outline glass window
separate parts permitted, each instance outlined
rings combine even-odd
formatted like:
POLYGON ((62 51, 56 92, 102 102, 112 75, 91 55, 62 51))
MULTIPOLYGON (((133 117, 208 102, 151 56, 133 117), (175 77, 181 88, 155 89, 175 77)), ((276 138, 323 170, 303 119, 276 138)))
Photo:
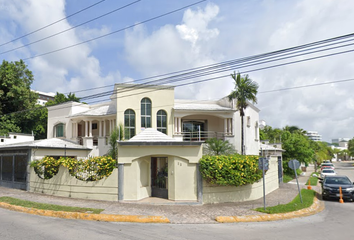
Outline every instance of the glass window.
POLYGON ((62 123, 60 123, 56 125, 54 130, 55 130, 54 132, 55 136, 53 137, 64 137, 64 126, 66 126, 62 123))
POLYGON ((133 138, 131 137, 135 136, 135 113, 133 110, 129 109, 124 112, 124 130, 125 138, 128 139, 133 138))
POLYGON ((151 126, 151 100, 147 98, 143 98, 141 102, 141 127, 144 128, 150 128, 151 126))
POLYGON ((167 134, 167 115, 165 111, 163 110, 159 110, 157 113, 157 130, 163 133, 167 134))

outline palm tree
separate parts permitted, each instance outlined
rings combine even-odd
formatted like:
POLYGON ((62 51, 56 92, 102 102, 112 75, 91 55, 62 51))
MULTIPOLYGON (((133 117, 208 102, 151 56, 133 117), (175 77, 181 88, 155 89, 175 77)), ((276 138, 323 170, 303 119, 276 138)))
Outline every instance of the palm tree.
POLYGON ((233 145, 227 141, 219 140, 221 139, 212 138, 205 141, 206 145, 205 147, 205 151, 207 155, 231 155, 236 153, 236 152, 233 145))
POLYGON ((250 79, 247 74, 241 77, 240 73, 235 74, 237 73, 234 72, 231 76, 235 82, 235 87, 233 91, 228 95, 229 101, 236 100, 236 106, 237 110, 239 110, 241 118, 241 154, 244 155, 244 115, 245 115, 244 111, 247 107, 248 106, 248 102, 257 103, 257 100, 256 95, 258 91, 258 84, 250 79))

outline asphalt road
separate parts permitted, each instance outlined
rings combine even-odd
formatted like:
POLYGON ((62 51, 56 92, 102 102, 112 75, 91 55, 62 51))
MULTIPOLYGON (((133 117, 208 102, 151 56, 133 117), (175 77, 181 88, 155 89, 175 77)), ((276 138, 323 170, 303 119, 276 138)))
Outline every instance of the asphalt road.
MULTIPOLYGON (((94 239, 191 239, 249 239, 256 240, 261 239, 284 240, 291 239, 312 240, 319 239, 323 240, 330 239, 352 239, 354 235, 353 226, 354 203, 348 201, 341 205, 338 201, 334 200, 325 202, 326 208, 323 212, 309 217, 271 222, 247 223, 223 224, 143 224, 121 223, 101 222, 74 220, 70 220, 55 218, 43 217, 0 209, 0 240, 15 239, 37 240, 46 239, 83 239, 87 240, 94 239)), ((347 174, 353 181, 354 177, 354 168, 350 165, 346 163, 337 163, 336 168, 337 174, 347 174)))

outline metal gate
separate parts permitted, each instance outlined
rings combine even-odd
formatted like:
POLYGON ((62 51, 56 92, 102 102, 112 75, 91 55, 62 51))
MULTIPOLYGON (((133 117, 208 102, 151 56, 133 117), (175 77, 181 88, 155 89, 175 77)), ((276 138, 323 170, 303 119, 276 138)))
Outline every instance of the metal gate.
POLYGON ((151 196, 154 197, 163 198, 168 199, 168 170, 167 172, 168 167, 167 162, 167 158, 163 157, 155 158, 157 157, 152 157, 151 160, 151 196))
POLYGON ((27 175, 28 156, 27 151, 22 153, 20 152, 14 153, 0 154, 0 186, 4 186, 6 187, 26 190, 27 184, 26 185, 27 175))
POLYGON ((278 156, 278 176, 279 184, 283 182, 283 170, 282 161, 282 157, 280 156, 278 156))

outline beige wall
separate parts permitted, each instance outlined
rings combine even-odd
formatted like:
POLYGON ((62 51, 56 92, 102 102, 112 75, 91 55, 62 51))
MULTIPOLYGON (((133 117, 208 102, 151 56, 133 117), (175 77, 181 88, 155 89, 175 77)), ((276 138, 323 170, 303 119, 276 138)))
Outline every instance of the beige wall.
POLYGON ((111 175, 107 178, 97 181, 92 182, 88 181, 82 181, 75 178, 70 175, 68 169, 62 166, 61 166, 58 173, 54 177, 50 179, 45 180, 38 177, 33 168, 30 168, 30 172, 29 191, 31 192, 42 193, 50 195, 65 197, 76 198, 99 200, 118 201, 118 170, 114 169, 111 175))
POLYGON ((132 163, 133 160, 147 156, 178 156, 181 158, 188 159, 189 163, 198 163, 202 155, 202 149, 201 145, 191 146, 133 146, 126 146, 118 145, 118 163, 132 163))
POLYGON ((151 196, 151 183, 150 162, 150 158, 146 157, 144 158, 138 159, 134 161, 130 164, 124 164, 124 200, 140 200, 151 196))
POLYGON ((170 200, 174 200, 179 201, 177 200, 192 201, 197 201, 197 180, 196 176, 197 166, 195 163, 189 163, 187 160, 176 157, 169 157, 169 188, 168 192, 170 200))
POLYGON ((139 134, 141 131, 141 100, 146 97, 150 99, 152 104, 151 127, 156 129, 157 125, 156 115, 159 110, 165 110, 167 114, 168 123, 167 130, 167 135, 173 136, 173 116, 172 111, 174 104, 174 88, 167 89, 163 86, 145 86, 137 88, 129 88, 130 85, 126 84, 126 88, 123 88, 122 85, 116 85, 115 89, 118 91, 117 98, 117 126, 121 123, 124 124, 124 112, 128 109, 132 109, 135 113, 136 125, 136 134, 139 134))
MULTIPOLYGON (((240 202, 254 200, 258 199, 263 197, 263 180, 259 181, 260 182, 239 187, 211 185, 203 181, 203 203, 212 203, 235 202, 240 202)), ((277 157, 271 157, 269 164, 269 170, 267 171, 265 179, 266 193, 267 194, 279 188, 278 175, 278 168, 277 157)))

